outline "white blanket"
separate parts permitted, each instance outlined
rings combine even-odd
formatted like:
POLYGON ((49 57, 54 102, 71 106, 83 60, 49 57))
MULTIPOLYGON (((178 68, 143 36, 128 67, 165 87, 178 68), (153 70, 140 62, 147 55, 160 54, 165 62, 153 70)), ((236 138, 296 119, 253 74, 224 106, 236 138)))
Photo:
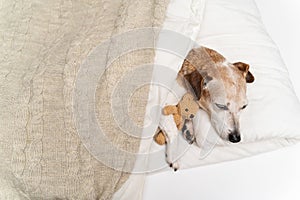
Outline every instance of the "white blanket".
MULTIPOLYGON (((242 61, 250 64, 250 69, 256 78, 255 84, 249 85, 247 94, 249 101, 249 106, 241 117, 241 131, 243 135, 243 142, 238 144, 229 144, 220 140, 211 127, 209 118, 204 111, 199 111, 194 121, 196 135, 206 141, 200 149, 197 145, 187 146, 182 138, 178 148, 183 151, 179 158, 180 169, 188 168, 242 158, 273 150, 293 144, 300 140, 300 104, 294 93, 287 71, 276 46, 267 34, 261 21, 259 13, 253 0, 193 0, 183 3, 175 0, 170 3, 164 25, 165 29, 176 31, 197 42, 197 44, 209 47, 218 51, 226 57, 230 62, 242 61)), ((155 68, 152 79, 155 84, 150 91, 147 114, 147 119, 151 122, 153 114, 149 111, 155 106, 176 103, 184 91, 175 82, 176 73, 180 68, 184 57, 193 46, 193 41, 183 39, 171 42, 172 51, 181 52, 176 55, 158 50, 156 57, 156 63, 167 67, 167 68, 159 66, 155 68)), ((157 145, 153 142, 151 137, 141 142, 140 152, 149 154, 148 161, 137 162, 138 170, 152 172, 164 169, 169 170, 165 162, 164 152, 165 148, 157 145)), ((158 45, 165 47, 164 43, 174 36, 168 32, 162 32, 158 45)), ((173 126, 171 117, 161 116, 160 125, 173 126)), ((133 175, 126 184, 134 186, 132 177, 136 178, 141 176, 133 175)), ((138 185, 142 185, 144 179, 140 177, 138 185)), ((147 128, 144 134, 149 135, 147 128)))

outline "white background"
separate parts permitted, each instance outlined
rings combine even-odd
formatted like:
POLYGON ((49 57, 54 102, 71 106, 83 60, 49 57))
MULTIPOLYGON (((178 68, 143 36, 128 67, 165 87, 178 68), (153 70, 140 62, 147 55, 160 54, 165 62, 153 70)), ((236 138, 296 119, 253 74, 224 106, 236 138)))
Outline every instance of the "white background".
POLYGON ((265 25, 269 34, 274 41, 278 46, 281 52, 284 61, 290 73, 291 79, 295 88, 298 98, 300 97, 300 0, 256 0, 257 5, 260 11, 265 25))
MULTIPOLYGON (((283 149, 274 152, 268 153, 257 156, 236 161, 207 166, 186 170, 182 170, 175 173, 170 171, 156 175, 151 175, 147 178, 144 195, 144 199, 149 200, 158 200, 162 199, 183 200, 181 199, 192 200, 257 200, 300 200, 300 145, 283 149), (276 156, 272 155, 276 152, 276 156)), ((300 0, 256 0, 258 6, 260 10, 265 25, 271 37, 278 46, 288 69, 296 92, 299 99, 300 95, 300 0)))

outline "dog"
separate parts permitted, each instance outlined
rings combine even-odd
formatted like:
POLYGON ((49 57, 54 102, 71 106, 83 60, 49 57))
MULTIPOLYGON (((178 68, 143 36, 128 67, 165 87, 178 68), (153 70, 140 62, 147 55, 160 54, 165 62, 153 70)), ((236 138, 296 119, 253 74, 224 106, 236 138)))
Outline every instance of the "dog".
MULTIPOLYGON (((253 75, 249 70, 249 65, 242 62, 230 63, 226 58, 216 51, 205 47, 191 49, 186 57, 178 74, 177 79, 178 83, 193 94, 201 109, 207 112, 210 117, 212 125, 221 138, 232 143, 237 143, 241 141, 240 124, 239 120, 240 114, 248 105, 248 101, 246 95, 246 84, 254 82, 255 79, 253 75)), ((167 141, 166 146, 166 160, 175 171, 179 168, 178 162, 174 162, 172 153, 176 147, 174 144, 177 143, 177 134, 165 132, 167 141)))

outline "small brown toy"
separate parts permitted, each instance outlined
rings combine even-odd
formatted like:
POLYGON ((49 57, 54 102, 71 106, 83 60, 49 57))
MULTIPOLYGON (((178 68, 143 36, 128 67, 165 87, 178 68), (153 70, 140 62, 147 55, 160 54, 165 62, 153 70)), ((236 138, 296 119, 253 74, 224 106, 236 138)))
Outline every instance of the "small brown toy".
POLYGON ((154 139, 157 144, 162 145, 166 144, 166 137, 162 131, 162 129, 161 131, 158 127, 157 132, 154 136, 154 139))
MULTIPOLYGON (((194 99, 193 95, 189 93, 186 93, 177 105, 169 105, 164 107, 163 109, 163 113, 164 115, 168 115, 172 114, 174 119, 175 124, 176 124, 178 129, 183 131, 184 133, 186 128, 185 124, 187 121, 191 121, 194 117, 199 109, 199 105, 198 104, 194 99)), ((159 128, 157 132, 154 136, 154 139, 158 144, 162 145, 166 143, 166 139, 164 133, 159 128)), ((191 140, 190 136, 188 136, 184 134, 185 139, 189 140, 191 143, 190 139, 191 140)), ((188 135, 193 134, 188 131, 187 132, 188 135)))

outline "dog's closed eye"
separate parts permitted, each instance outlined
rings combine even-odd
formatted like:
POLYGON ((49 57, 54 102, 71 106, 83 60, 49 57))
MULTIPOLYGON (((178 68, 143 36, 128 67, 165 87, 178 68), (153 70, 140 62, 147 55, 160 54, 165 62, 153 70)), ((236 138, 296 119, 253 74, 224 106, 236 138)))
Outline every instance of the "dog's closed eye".
POLYGON ((224 110, 228 110, 228 107, 226 105, 216 104, 218 103, 215 104, 219 109, 224 110))

